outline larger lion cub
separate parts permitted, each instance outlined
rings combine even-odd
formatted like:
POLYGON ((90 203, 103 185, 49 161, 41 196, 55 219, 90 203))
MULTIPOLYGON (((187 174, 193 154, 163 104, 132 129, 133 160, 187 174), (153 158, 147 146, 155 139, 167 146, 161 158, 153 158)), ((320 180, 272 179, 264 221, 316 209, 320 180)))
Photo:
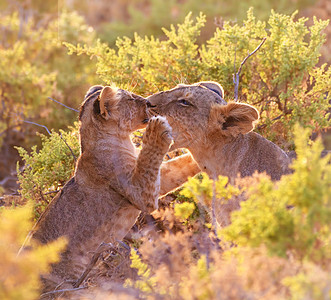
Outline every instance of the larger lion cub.
POLYGON ((226 103, 223 98, 223 88, 215 82, 201 82, 191 85, 181 85, 171 90, 159 93, 148 97, 149 110, 152 114, 166 116, 173 130, 174 142, 172 148, 188 148, 201 169, 214 178, 219 175, 223 175, 233 179, 238 175, 243 177, 251 175, 256 171, 265 172, 275 180, 280 179, 281 175, 289 172, 290 159, 283 150, 257 133, 252 132, 255 124, 259 118, 259 112, 253 107, 246 104, 232 102, 226 103))
POLYGON ((165 118, 161 117, 152 118, 147 125, 146 132, 143 138, 143 147, 137 158, 135 148, 130 139, 130 132, 145 127, 147 122, 146 99, 126 91, 110 87, 94 86, 88 92, 82 105, 79 118, 80 122, 80 130, 81 154, 78 160, 74 176, 54 199, 38 223, 33 238, 43 243, 47 243, 64 235, 68 240, 67 250, 62 254, 60 263, 53 266, 51 274, 44 277, 45 290, 50 290, 65 279, 74 280, 81 275, 98 245, 102 242, 112 242, 122 239, 133 225, 141 211, 150 212, 156 209, 158 205, 157 201, 160 185, 159 170, 163 157, 167 151, 172 140, 171 129, 165 118))

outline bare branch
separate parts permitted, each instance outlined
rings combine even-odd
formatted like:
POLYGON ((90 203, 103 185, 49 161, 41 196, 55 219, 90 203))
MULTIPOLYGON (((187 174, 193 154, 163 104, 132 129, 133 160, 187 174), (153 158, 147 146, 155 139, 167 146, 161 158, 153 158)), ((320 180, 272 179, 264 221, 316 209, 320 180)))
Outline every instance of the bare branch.
POLYGON ((264 37, 258 47, 245 58, 241 64, 239 69, 238 72, 239 74, 241 71, 242 67, 250 56, 254 55, 261 47, 264 43, 266 39, 266 37, 264 37))
POLYGON ((34 122, 23 120, 23 122, 35 125, 41 127, 45 128, 48 134, 51 135, 51 133, 48 128, 44 125, 39 124, 34 122))
POLYGON ((79 112, 79 110, 72 108, 54 99, 50 97, 47 98, 67 108, 73 111, 78 112, 79 112))
POLYGON ((90 263, 87 266, 85 270, 78 280, 73 284, 74 289, 75 288, 78 288, 80 285, 85 279, 95 265, 99 258, 102 253, 108 250, 111 250, 118 253, 118 252, 113 246, 111 243, 107 244, 107 243, 102 242, 98 247, 91 259, 90 263))
POLYGON ((246 62, 250 56, 254 55, 261 47, 264 43, 266 39, 266 37, 264 37, 258 47, 252 52, 247 56, 245 58, 241 63, 237 73, 233 74, 233 81, 235 85, 234 98, 235 101, 238 101, 238 97, 239 81, 239 76, 243 66, 246 62))
POLYGON ((44 195, 40 189, 39 191, 40 196, 42 200, 42 201, 48 205, 49 204, 49 200, 48 202, 45 197, 44 196, 44 195))
POLYGON ((61 138, 69 149, 73 157, 75 162, 77 161, 77 159, 71 148, 63 137, 61 132, 59 132, 61 138))
MULTIPOLYGON (((60 131, 59 134, 61 138, 65 144, 69 149, 74 159, 74 161, 77 161, 77 159, 71 148, 63 137, 60 131)), ((51 135, 51 133, 49 129, 48 130, 47 126, 39 124, 34 122, 23 120, 23 122, 35 125, 41 127, 45 128, 49 135, 51 135)))
POLYGON ((85 286, 81 287, 69 289, 56 290, 44 293, 40 295, 40 298, 46 297, 46 296, 55 294, 67 292, 71 292, 80 290, 88 288, 86 287, 88 286, 85 286))
POLYGON ((43 195, 47 195, 55 193, 59 193, 57 192, 61 191, 61 189, 58 190, 50 191, 43 194, 43 195))

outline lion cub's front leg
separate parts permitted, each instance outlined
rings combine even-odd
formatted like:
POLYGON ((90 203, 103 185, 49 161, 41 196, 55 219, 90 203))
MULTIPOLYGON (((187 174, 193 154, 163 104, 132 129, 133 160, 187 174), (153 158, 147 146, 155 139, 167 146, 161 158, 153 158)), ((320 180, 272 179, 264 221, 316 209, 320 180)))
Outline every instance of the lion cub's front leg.
POLYGON ((131 197, 133 204, 143 211, 150 212, 158 208, 158 195, 160 187, 160 166, 163 160, 164 155, 166 154, 172 141, 172 130, 165 117, 157 116, 159 117, 154 117, 150 120, 143 138, 143 147, 136 161, 135 167, 132 176, 132 184, 134 188, 134 195, 131 197))

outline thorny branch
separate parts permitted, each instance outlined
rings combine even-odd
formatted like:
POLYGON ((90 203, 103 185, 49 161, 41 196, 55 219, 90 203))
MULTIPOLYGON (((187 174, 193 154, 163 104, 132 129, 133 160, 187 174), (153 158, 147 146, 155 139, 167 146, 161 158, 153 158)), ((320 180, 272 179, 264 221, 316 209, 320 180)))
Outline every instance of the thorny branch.
POLYGON ((241 63, 239 68, 237 72, 238 73, 233 74, 233 81, 235 85, 234 98, 235 101, 238 101, 238 97, 239 81, 239 76, 243 66, 246 62, 250 56, 254 55, 261 47, 264 43, 266 39, 266 37, 264 37, 258 47, 252 52, 247 56, 245 58, 241 63))

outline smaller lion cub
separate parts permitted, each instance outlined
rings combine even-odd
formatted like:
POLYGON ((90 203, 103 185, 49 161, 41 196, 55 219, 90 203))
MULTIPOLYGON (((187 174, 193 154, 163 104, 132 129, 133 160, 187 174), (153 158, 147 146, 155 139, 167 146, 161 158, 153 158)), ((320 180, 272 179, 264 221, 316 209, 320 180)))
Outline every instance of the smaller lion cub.
POLYGON ((59 283, 65 280, 77 280, 89 262, 95 250, 101 242, 112 242, 122 239, 134 224, 140 212, 151 212, 158 207, 158 196, 160 185, 160 165, 172 141, 171 128, 164 117, 153 117, 148 122, 146 100, 139 96, 124 90, 106 86, 92 86, 86 95, 79 114, 81 154, 77 162, 74 175, 53 200, 38 222, 33 238, 42 243, 47 243, 65 235, 68 241, 67 249, 61 256, 61 261, 57 264, 53 265, 51 273, 43 277, 44 292, 54 289, 59 283), (129 134, 138 129, 146 127, 147 122, 146 132, 143 138, 143 147, 138 156, 129 134))

